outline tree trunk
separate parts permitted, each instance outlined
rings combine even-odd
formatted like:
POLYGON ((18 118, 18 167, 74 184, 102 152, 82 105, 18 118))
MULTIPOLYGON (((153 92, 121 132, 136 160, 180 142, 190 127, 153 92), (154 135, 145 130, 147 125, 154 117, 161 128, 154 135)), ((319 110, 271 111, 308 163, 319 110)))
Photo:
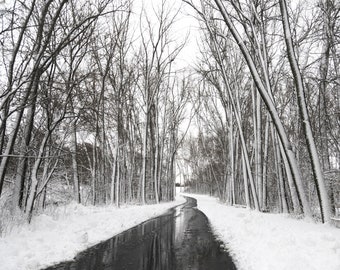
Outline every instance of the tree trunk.
POLYGON ((243 177, 244 183, 245 199, 247 207, 248 208, 250 209, 250 198, 249 194, 248 179, 247 170, 245 162, 244 154, 243 151, 241 156, 242 158, 242 165, 243 177))
POLYGON ((231 190, 231 199, 230 201, 231 205, 235 204, 235 185, 234 166, 234 135, 232 111, 231 106, 228 107, 230 107, 229 120, 229 148, 230 146, 229 152, 230 172, 229 171, 230 176, 231 190))
POLYGON ((256 111, 256 137, 255 135, 256 140, 255 149, 256 147, 255 155, 256 153, 255 162, 255 171, 258 195, 260 206, 261 209, 263 207, 262 202, 263 201, 262 196, 263 198, 262 189, 263 184, 262 167, 262 146, 261 148, 262 142, 261 134, 262 129, 261 110, 261 101, 259 93, 255 93, 256 111))
POLYGON ((147 171, 147 152, 148 136, 149 116, 149 112, 148 105, 147 103, 146 113, 145 117, 146 117, 145 127, 144 131, 143 142, 143 161, 142 165, 141 184, 141 191, 140 189, 141 194, 141 198, 142 204, 146 204, 145 194, 147 171))
POLYGON ((50 135, 48 131, 44 136, 43 140, 40 146, 37 158, 35 162, 32 170, 30 191, 28 197, 26 211, 26 217, 29 223, 31 220, 35 201, 36 197, 37 189, 39 183, 38 176, 38 170, 42 161, 42 159, 47 142, 50 135))
POLYGON ((288 184, 292 201, 294 213, 299 214, 301 213, 300 201, 299 200, 299 195, 296 188, 296 184, 294 181, 290 167, 287 159, 286 154, 284 150, 281 142, 279 138, 278 139, 279 145, 282 157, 284 164, 285 169, 287 178, 288 180, 288 184))
POLYGON ((79 203, 81 202, 80 193, 79 177, 78 172, 77 152, 77 131, 76 120, 75 118, 72 122, 72 132, 71 137, 72 135, 71 148, 72 165, 73 173, 73 198, 75 202, 79 203))
POLYGON ((287 50, 290 65, 294 78, 296 88, 299 111, 301 116, 303 131, 306 138, 307 147, 312 163, 312 168, 317 191, 321 209, 321 216, 323 222, 330 222, 331 214, 331 209, 327 191, 323 175, 319 158, 310 124, 305 97, 305 93, 304 86, 301 74, 295 54, 294 49, 289 22, 286 1, 284 0, 280 0, 280 7, 287 50))
POLYGON ((279 187, 278 190, 281 203, 282 211, 284 213, 288 213, 288 207, 285 194, 284 182, 283 178, 282 169, 282 162, 279 144, 278 139, 279 141, 279 139, 276 133, 272 133, 273 139, 273 145, 274 153, 276 164, 277 177, 278 187, 279 187))
POLYGON ((267 209, 267 172, 268 156, 269 136, 269 130, 270 130, 269 126, 271 126, 269 118, 269 116, 267 113, 266 120, 265 130, 264 141, 264 150, 263 161, 262 176, 263 174, 262 183, 262 209, 267 209))

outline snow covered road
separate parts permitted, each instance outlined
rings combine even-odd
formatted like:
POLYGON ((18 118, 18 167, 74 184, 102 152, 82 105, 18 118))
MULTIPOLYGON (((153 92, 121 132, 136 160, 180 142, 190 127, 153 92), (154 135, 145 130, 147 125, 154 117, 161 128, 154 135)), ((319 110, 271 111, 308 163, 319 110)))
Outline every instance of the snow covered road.
POLYGON ((229 251, 237 265, 239 270, 340 270, 340 230, 324 224, 317 224, 303 220, 296 220, 286 215, 277 214, 259 213, 245 209, 229 207, 220 203, 214 198, 206 196, 186 194, 197 199, 198 209, 205 213, 216 233, 228 246, 229 251))

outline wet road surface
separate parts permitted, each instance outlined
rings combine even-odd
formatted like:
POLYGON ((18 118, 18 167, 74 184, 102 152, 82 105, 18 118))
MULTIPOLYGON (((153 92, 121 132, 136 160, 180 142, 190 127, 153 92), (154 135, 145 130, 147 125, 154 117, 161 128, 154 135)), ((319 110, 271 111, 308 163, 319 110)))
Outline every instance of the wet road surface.
POLYGON ((66 262, 44 269, 47 270, 218 270, 232 270, 236 268, 230 256, 222 247, 221 242, 217 241, 211 231, 208 220, 204 214, 195 208, 197 200, 187 197, 187 202, 183 205, 170 210, 167 214, 161 216, 147 221, 89 249, 79 254, 74 261, 66 262))

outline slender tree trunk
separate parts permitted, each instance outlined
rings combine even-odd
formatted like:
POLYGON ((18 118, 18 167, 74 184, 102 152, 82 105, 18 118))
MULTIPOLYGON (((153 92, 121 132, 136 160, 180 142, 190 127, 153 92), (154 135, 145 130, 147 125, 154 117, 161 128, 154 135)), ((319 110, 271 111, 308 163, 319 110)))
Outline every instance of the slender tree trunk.
POLYGON ((143 161, 142 165, 141 184, 141 196, 142 204, 146 204, 145 194, 147 171, 147 154, 148 136, 149 116, 149 112, 148 105, 147 103, 146 110, 146 118, 144 134, 143 139, 143 161))
POLYGON ((300 114, 302 119, 302 123, 304 134, 306 138, 307 148, 309 152, 310 158, 312 162, 312 168, 313 172, 319 200, 321 209, 321 216, 323 222, 330 222, 331 214, 331 209, 327 191, 322 171, 318 153, 316 147, 310 123, 307 108, 305 97, 305 93, 304 86, 301 74, 297 60, 295 55, 289 22, 286 1, 284 0, 280 0, 280 7, 283 25, 288 56, 289 61, 294 78, 295 83, 300 114))
POLYGON ((247 169, 244 156, 244 153, 242 151, 242 165, 243 177, 244 183, 245 199, 247 207, 248 208, 250 208, 250 198, 249 193, 248 180, 247 169))
POLYGON ((116 163, 116 197, 115 195, 116 199, 116 207, 120 207, 120 200, 121 190, 120 192, 121 188, 121 182, 120 180, 121 176, 121 172, 118 160, 116 163))
POLYGON ((294 181, 290 167, 287 159, 286 154, 284 150, 281 142, 279 138, 278 137, 278 141, 282 157, 284 164, 285 169, 287 178, 288 180, 288 184, 292 201, 294 213, 299 214, 301 213, 301 209, 300 204, 299 195, 296 188, 296 184, 294 181))
MULTIPOLYGON (((256 153, 256 159, 255 157, 256 162, 255 164, 256 168, 256 172, 257 182, 256 180, 257 186, 258 196, 260 204, 261 204, 262 204, 263 198, 262 200, 263 195, 262 190, 263 183, 262 166, 262 146, 261 148, 262 143, 261 132, 262 134, 262 129, 261 108, 261 101, 259 93, 255 93, 256 105, 256 153)), ((261 207, 262 209, 263 205, 260 205, 260 209, 261 207)))
POLYGON ((229 117, 230 115, 229 124, 230 124, 229 129, 229 144, 230 148, 229 153, 230 171, 230 175, 231 191, 231 198, 230 202, 232 206, 235 202, 235 185, 234 166, 234 140, 233 135, 234 137, 233 121, 233 117, 231 106, 230 107, 230 112, 229 117))
POLYGON ((75 118, 72 122, 72 132, 71 137, 72 135, 71 150, 72 163, 73 175, 73 192, 74 197, 73 197, 75 202, 79 203, 81 202, 80 193, 79 176, 78 171, 77 152, 77 131, 76 120, 75 118))
POLYGON ((112 206, 116 201, 116 205, 119 200, 117 200, 117 195, 115 192, 115 186, 117 182, 117 168, 118 150, 118 141, 117 139, 113 155, 112 169, 111 182, 111 202, 112 206))
MULTIPOLYGON (((156 202, 158 205, 159 201, 159 195, 158 178, 159 173, 160 167, 159 169, 160 163, 159 154, 160 156, 159 149, 159 138, 157 138, 158 143, 157 143, 156 147, 155 160, 155 165, 154 180, 154 184, 155 196, 156 202)), ((157 137, 159 136, 158 134, 157 137)))
POLYGON ((38 176, 38 170, 42 161, 42 159, 46 145, 50 135, 48 131, 44 136, 43 140, 40 146, 37 158, 35 162, 32 170, 30 191, 28 197, 26 211, 26 217, 29 222, 31 221, 34 205, 36 198, 37 188, 39 183, 38 176))
POLYGON ((235 129, 233 143, 235 145, 234 156, 234 176, 235 182, 234 180, 235 186, 235 188, 237 183, 238 191, 237 193, 235 189, 235 195, 237 195, 235 198, 235 204, 242 197, 241 194, 241 189, 242 183, 240 182, 242 177, 241 169, 242 165, 242 153, 240 158, 240 154, 239 147, 240 149, 239 142, 239 136, 236 130, 235 129))
POLYGON ((280 195, 282 210, 283 213, 288 213, 288 207, 285 194, 285 188, 282 171, 282 162, 279 144, 278 139, 279 141, 279 139, 276 133, 272 133, 273 135, 273 144, 274 153, 276 156, 277 170, 276 170, 278 173, 277 177, 278 179, 277 180, 279 184, 279 188, 278 193, 279 191, 280 195))
POLYGON ((267 209, 267 173, 268 155, 269 137, 269 133, 270 127, 269 129, 270 123, 269 116, 267 113, 265 129, 264 142, 264 150, 263 161, 262 176, 263 174, 262 183, 262 209, 267 209))
POLYGON ((92 204, 95 205, 97 200, 97 194, 96 192, 97 182, 96 178, 97 174, 97 139, 95 135, 92 155, 92 169, 91 174, 92 182, 91 180, 92 196, 92 204))

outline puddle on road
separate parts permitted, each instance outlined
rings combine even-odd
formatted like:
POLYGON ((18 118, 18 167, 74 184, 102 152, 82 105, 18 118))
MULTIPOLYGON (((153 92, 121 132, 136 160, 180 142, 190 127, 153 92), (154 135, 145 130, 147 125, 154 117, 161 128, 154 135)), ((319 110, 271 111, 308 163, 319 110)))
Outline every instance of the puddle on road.
POLYGON ((192 270, 234 270, 236 268, 230 256, 221 246, 221 242, 217 241, 211 231, 208 220, 204 214, 195 208, 196 204, 196 200, 187 197, 187 203, 172 210, 167 214, 151 220, 126 231, 79 254, 74 261, 66 262, 44 269, 47 270, 192 270))

